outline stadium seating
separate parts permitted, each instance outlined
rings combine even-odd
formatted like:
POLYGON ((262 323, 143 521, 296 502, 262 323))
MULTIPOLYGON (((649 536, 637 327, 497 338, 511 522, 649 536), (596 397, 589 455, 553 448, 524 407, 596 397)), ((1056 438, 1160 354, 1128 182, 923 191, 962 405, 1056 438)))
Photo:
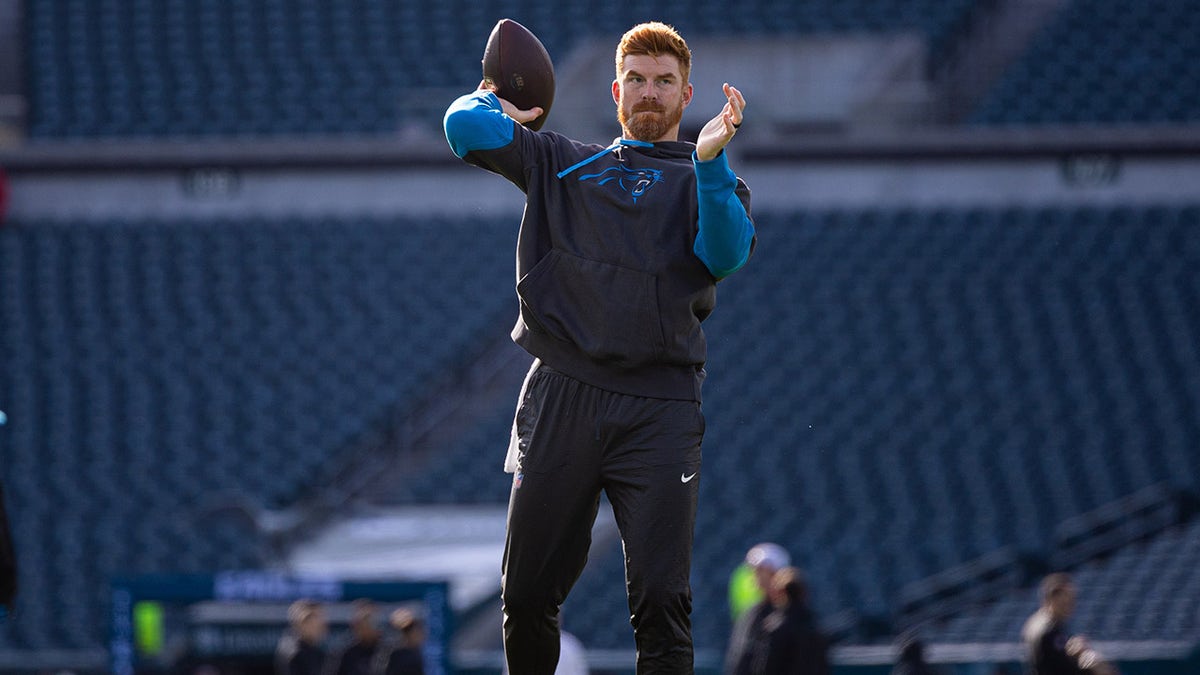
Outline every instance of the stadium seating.
MULTIPOLYGON (((1060 522, 1164 480, 1196 489, 1200 460, 1191 445, 1197 401, 1191 393, 1200 379, 1200 301, 1193 271, 1200 262, 1200 207, 901 210, 758 214, 759 247, 749 267, 720 284, 718 307, 705 326, 710 342, 710 371, 704 392, 708 425, 693 577, 697 645, 723 645, 729 628, 724 596, 729 574, 745 550, 762 539, 784 543, 808 573, 817 610, 828 618, 847 608, 889 621, 901 586, 1006 546, 1046 559, 1060 522)), ((624 648, 629 644, 618 551, 599 551, 563 610, 574 631, 593 647, 624 648)), ((446 457, 438 482, 453 474, 473 487, 460 498, 504 501, 508 483, 496 481, 496 464, 512 413, 507 400, 474 443, 464 443, 459 457, 446 457)))
POLYGON ((25 580, 7 637, 26 647, 103 645, 107 581, 114 573, 200 572, 260 565, 267 552, 244 518, 220 517, 231 509, 283 506, 325 484, 344 453, 385 419, 419 398, 425 385, 459 366, 492 337, 484 335, 511 296, 511 248, 515 235, 510 222, 343 218, 302 220, 60 223, 18 221, 0 230, 1 344, 5 358, 0 391, 8 417, 3 471, 25 580))
MULTIPOLYGON (((1200 628, 1200 567, 1195 564, 1200 551, 1200 522, 1191 522, 1144 543, 1127 547, 1106 560, 1091 564, 1072 574, 1079 593, 1077 610, 1070 623, 1072 630, 1097 641, 1163 640, 1193 641, 1200 628)), ((1026 589, 1005 599, 955 618, 944 626, 927 628, 926 639, 939 642, 1009 642, 1018 640, 1023 623, 1038 606, 1037 589, 1026 589)))
MULTIPOLYGON (((693 576, 696 644, 719 649, 729 632, 725 582, 745 550, 762 539, 780 541, 809 573, 815 606, 824 618, 852 608, 865 617, 889 617, 903 585, 1005 546, 1047 555, 1059 522, 1164 480, 1199 489, 1200 455, 1195 452, 1200 386, 1200 206, 830 211, 756 214, 760 244, 749 266, 720 284, 718 306, 706 326, 711 353, 704 403, 708 422, 693 576)), ((485 222, 364 219, 17 224, 0 230, 0 343, 14 367, 0 369, 0 387, 10 404, 5 479, 26 566, 49 571, 22 594, 21 620, 0 633, 0 644, 23 646, 103 645, 104 578, 114 571, 191 571, 255 564, 258 541, 225 519, 197 525, 193 515, 213 498, 236 491, 270 507, 295 502, 385 416, 420 402, 422 377, 469 363, 483 333, 493 337, 512 323, 512 227, 485 222)), ((509 485, 496 471, 513 410, 510 397, 463 432, 457 451, 430 460, 395 496, 399 503, 504 502, 509 485)), ((570 627, 591 647, 629 647, 619 550, 599 550, 564 609, 570 627)), ((1171 636, 1187 630, 1199 590, 1183 564, 1164 559, 1171 582, 1145 579, 1157 595, 1152 611, 1126 603, 1110 634, 1171 636)), ((1134 550, 1081 577, 1081 587, 1109 582, 1124 556, 1144 558, 1134 550)), ((1156 557, 1197 540, 1191 529, 1141 550, 1156 557)), ((979 619, 1006 632, 1011 620, 979 619)))
POLYGON ((116 0, 97 4, 72 0, 48 0, 26 4, 32 136, 53 138, 333 135, 391 134, 409 123, 434 124, 454 95, 477 84, 483 43, 495 21, 508 15, 538 32, 554 59, 563 60, 577 41, 596 35, 612 41, 633 23, 651 18, 673 22, 686 36, 869 30, 920 30, 938 45, 955 33, 978 0, 823 0, 798 3, 773 0, 747 0, 732 15, 723 4, 675 1, 657 7, 643 3, 473 2, 464 0, 419 4, 391 1, 319 2, 315 0, 266 0, 248 3, 225 0, 203 3, 116 0))
POLYGON ((1200 119, 1200 50, 1194 37, 1200 30, 1200 6, 1190 2, 1155 0, 1134 3, 1117 0, 1075 0, 1048 26, 1004 76, 971 117, 971 123, 989 125, 1116 124, 1120 125, 1193 123, 1200 119))
POLYGON ((423 468, 420 480, 407 481, 394 487, 384 498, 390 503, 403 504, 498 504, 507 502, 510 490, 509 476, 501 472, 511 428, 516 397, 515 390, 508 401, 493 410, 462 438, 456 441, 457 447, 450 452, 430 459, 423 468))
MULTIPOLYGON (((701 572, 723 559, 722 574, 737 561, 729 556, 764 538, 784 542, 811 575, 816 605, 824 615, 847 605, 865 614, 890 614, 899 585, 1010 544, 1021 550, 1047 552, 1057 522, 1163 480, 1196 487, 1200 458, 1190 447, 1195 400, 1189 393, 1200 374, 1195 345, 1200 332, 1194 275, 1187 271, 1200 262, 1200 208, 961 210, 808 213, 780 219, 760 215, 760 249, 751 265, 722 285, 718 307, 709 323, 711 372, 705 398, 709 420, 697 555, 701 572)), ((705 584, 696 601, 698 628, 717 632, 723 589, 705 584)))
MULTIPOLYGON (((800 2, 749 0, 733 16, 714 3, 609 3, 598 6, 547 2, 455 1, 420 6, 399 2, 287 0, 196 3, 119 0, 102 3, 48 0, 27 5, 27 54, 32 136, 54 138, 263 136, 392 134, 409 124, 433 125, 452 94, 476 83, 483 40, 498 17, 509 16, 533 27, 559 62, 583 39, 612 38, 634 22, 654 17, 673 23, 689 36, 917 30, 925 34, 935 61, 967 24, 972 11, 987 0, 827 0, 800 2)), ((1118 0, 1074 1, 1040 34, 973 113, 969 122, 982 125, 1188 123, 1200 117, 1200 60, 1193 35, 1200 31, 1200 11, 1193 3, 1164 0, 1130 3, 1118 0)))

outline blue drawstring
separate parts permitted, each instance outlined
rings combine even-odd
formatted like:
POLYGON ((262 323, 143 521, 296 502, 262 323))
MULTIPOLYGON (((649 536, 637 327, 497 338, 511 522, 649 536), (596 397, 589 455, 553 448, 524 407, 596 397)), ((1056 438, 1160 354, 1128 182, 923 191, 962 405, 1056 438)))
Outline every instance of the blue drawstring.
POLYGON ((622 138, 615 140, 613 144, 596 153, 590 157, 581 161, 558 173, 557 177, 561 179, 570 173, 594 161, 609 152, 622 146, 649 147, 653 147, 653 143, 629 139, 622 138))

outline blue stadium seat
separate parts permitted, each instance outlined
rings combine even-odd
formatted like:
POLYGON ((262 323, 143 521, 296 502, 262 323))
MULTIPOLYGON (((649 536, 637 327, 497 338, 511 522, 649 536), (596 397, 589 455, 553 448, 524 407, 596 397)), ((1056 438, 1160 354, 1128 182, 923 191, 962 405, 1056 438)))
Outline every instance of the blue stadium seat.
POLYGON ((711 10, 698 10, 694 3, 610 3, 594 6, 551 2, 451 1, 418 5, 402 2, 318 2, 314 0, 270 0, 262 2, 157 3, 146 0, 115 0, 101 4, 59 0, 30 3, 26 15, 32 136, 65 138, 185 136, 375 135, 395 133, 407 123, 435 124, 441 114, 412 104, 436 92, 472 87, 479 79, 479 53, 495 21, 508 15, 538 31, 553 58, 561 60, 582 40, 599 35, 612 41, 633 23, 653 18, 674 23, 688 36, 741 34, 745 35, 861 31, 917 30, 927 36, 935 53, 959 31, 977 0, 824 0, 794 3, 771 0, 747 0, 731 15, 720 3, 701 3, 711 10))
POLYGON ((53 222, 9 223, 0 233, 0 271, 4 276, 0 344, 15 358, 0 379, 0 397, 7 402, 5 485, 22 509, 14 514, 23 570, 39 571, 25 575, 18 608, 20 627, 5 625, 5 645, 91 647, 105 644, 104 606, 107 581, 115 573, 207 571, 260 564, 258 538, 218 521, 210 533, 196 525, 223 496, 240 495, 261 507, 289 504, 322 483, 342 451, 373 427, 383 412, 401 410, 422 393, 420 376, 452 366, 480 340, 479 328, 509 301, 511 228, 506 222, 345 218, 318 221, 53 222), (473 262, 470 276, 444 264, 465 256, 473 262))
MULTIPOLYGON (((1072 574, 1079 591, 1078 607, 1070 622, 1072 631, 1086 635, 1094 641, 1145 640, 1191 640, 1200 628, 1200 594, 1200 576, 1194 563, 1200 532, 1200 522, 1193 522, 1164 533, 1145 543, 1127 546, 1105 561, 1090 564, 1072 574)), ((944 624, 924 627, 925 637, 930 641, 993 643, 1012 642, 1019 638, 1021 626, 1038 605, 1036 590, 1023 589, 982 608, 966 612, 944 624)))
POLYGON ((1200 70, 1195 35, 1200 29, 1200 8, 1193 3, 1162 0, 1128 3, 1117 0, 1075 0, 1038 36, 1024 55, 1012 66, 968 120, 973 124, 999 126, 1078 124, 1148 125, 1191 123, 1200 119, 1200 70))
MULTIPOLYGON (((833 211, 757 214, 760 245, 747 269, 721 283, 717 309, 706 324, 711 353, 705 400, 708 423, 693 576, 697 644, 722 645, 729 631, 724 583, 746 549, 761 540, 777 540, 808 570, 817 612, 891 615, 901 586, 1005 546, 1045 552, 1057 523, 1148 485, 1171 479, 1196 491, 1200 459, 1194 451, 1200 372, 1200 296, 1191 271, 1200 268, 1200 207, 833 211)), ((0 345, 15 357, 0 379, 9 417, 10 497, 30 507, 16 522, 25 568, 51 571, 33 584, 19 610, 31 619, 0 631, 0 645, 62 645, 64 630, 91 622, 79 645, 104 644, 101 589, 108 574, 180 568, 198 570, 255 564, 262 544, 230 522, 199 532, 180 525, 210 496, 241 492, 261 506, 286 506, 306 494, 386 415, 421 403, 423 379, 455 366, 512 321, 511 227, 503 223, 344 218, 314 221, 262 219, 246 221, 15 223, 0 230, 0 345), (50 594, 67 565, 90 560, 76 597, 50 594), (51 513, 61 514, 71 541, 49 534, 51 513)), ((1080 619, 1100 636, 1177 636, 1193 630, 1200 575, 1182 563, 1200 552, 1195 526, 1081 572, 1088 587, 1120 589, 1108 606, 1080 605, 1080 619)), ((514 403, 506 398, 392 496, 400 503, 504 503, 510 480, 499 471, 514 403)), ((601 551, 571 597, 567 619, 590 646, 623 648, 629 644, 619 555, 601 551)), ((946 625, 944 635, 966 640, 1013 633, 1031 610, 1027 593, 946 625)))

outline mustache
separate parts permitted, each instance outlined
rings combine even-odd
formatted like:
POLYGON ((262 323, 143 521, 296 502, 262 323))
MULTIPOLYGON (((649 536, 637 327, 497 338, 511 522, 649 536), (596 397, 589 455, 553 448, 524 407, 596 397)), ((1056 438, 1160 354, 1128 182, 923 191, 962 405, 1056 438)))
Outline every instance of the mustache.
POLYGON ((646 112, 665 112, 666 108, 660 104, 654 103, 640 103, 633 106, 632 111, 633 113, 646 112))

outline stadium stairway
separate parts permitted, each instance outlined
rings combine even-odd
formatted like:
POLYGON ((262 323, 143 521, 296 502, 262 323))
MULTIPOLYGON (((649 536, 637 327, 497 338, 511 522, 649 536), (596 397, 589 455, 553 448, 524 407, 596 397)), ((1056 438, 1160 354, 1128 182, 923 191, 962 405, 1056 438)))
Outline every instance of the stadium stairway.
MULTIPOLYGON (((905 585, 899 593, 899 606, 895 622, 898 631, 914 633, 956 621, 954 617, 1033 585, 1049 571, 1066 571, 1098 565, 1111 558, 1120 558, 1124 550, 1167 533, 1188 532, 1190 522, 1198 512, 1195 494, 1174 487, 1169 483, 1160 483, 1061 522, 1056 528, 1051 548, 1039 551, 1019 551, 1011 547, 1002 548, 957 567, 905 585)), ((1180 598, 1185 605, 1191 603, 1186 594, 1180 598)), ((1105 594, 1105 600, 1120 601, 1105 594)))
MULTIPOLYGON (((1078 607, 1071 621, 1072 630, 1096 642, 1125 643, 1147 642, 1159 644, 1158 659, 1193 653, 1200 643, 1200 569, 1194 564, 1200 549, 1200 523, 1194 519, 1165 529, 1154 535, 1121 547, 1108 556, 1086 562, 1070 571, 1079 590, 1078 607)), ((1009 643, 1018 641, 1022 624, 1039 605, 1036 583, 1015 589, 991 602, 978 605, 944 622, 927 625, 921 632, 927 642, 940 644, 1009 643)), ((1155 658, 1155 653, 1139 650, 1144 658, 1155 658)), ((1118 659, 1122 654, 1109 651, 1111 656, 1118 659)))

